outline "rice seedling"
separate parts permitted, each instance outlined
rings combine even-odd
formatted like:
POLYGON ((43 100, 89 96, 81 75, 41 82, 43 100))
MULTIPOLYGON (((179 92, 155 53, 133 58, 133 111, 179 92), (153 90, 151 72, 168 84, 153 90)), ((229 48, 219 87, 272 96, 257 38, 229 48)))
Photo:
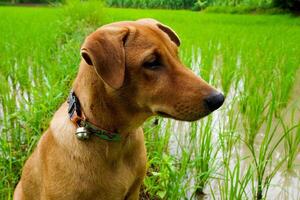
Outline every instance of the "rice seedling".
POLYGON ((238 157, 237 156, 236 161, 236 162, 233 167, 228 164, 225 164, 224 169, 224 175, 219 178, 217 185, 217 189, 218 189, 220 194, 219 194, 218 198, 216 196, 214 193, 216 193, 216 189, 211 186, 210 188, 212 196, 213 199, 234 199, 240 200, 245 199, 251 199, 249 195, 249 191, 247 191, 247 187, 248 185, 251 181, 253 177, 253 169, 250 165, 245 170, 241 164, 241 160, 242 162, 244 160, 238 157))
POLYGON ((189 145, 186 145, 193 147, 191 153, 192 151, 194 157, 191 163, 191 167, 194 172, 195 184, 195 195, 203 195, 205 191, 203 191, 209 180, 209 179, 213 177, 217 170, 217 156, 219 149, 214 148, 213 138, 212 133, 211 127, 212 123, 212 118, 209 116, 208 120, 201 124, 193 123, 191 127, 191 137, 189 145))
POLYGON ((270 107, 267 119, 266 129, 265 129, 263 138, 257 152, 255 145, 246 143, 253 157, 256 171, 257 182, 257 186, 255 187, 256 195, 255 194, 256 199, 265 199, 267 196, 267 192, 273 177, 278 171, 286 160, 286 157, 274 158, 274 153, 287 135, 297 126, 295 126, 289 129, 284 129, 283 135, 275 135, 279 129, 278 127, 285 123, 279 118, 278 122, 274 123, 273 119, 275 108, 274 109, 275 101, 272 101, 270 107))
MULTIPOLYGON (((285 139, 285 151, 287 159, 287 168, 288 170, 292 170, 293 168, 294 162, 299 152, 300 142, 300 123, 296 126, 294 130, 290 131, 288 130, 292 129, 288 127, 284 124, 282 124, 284 132, 287 133, 285 139)), ((293 119, 292 117, 292 121, 294 121, 293 119)))

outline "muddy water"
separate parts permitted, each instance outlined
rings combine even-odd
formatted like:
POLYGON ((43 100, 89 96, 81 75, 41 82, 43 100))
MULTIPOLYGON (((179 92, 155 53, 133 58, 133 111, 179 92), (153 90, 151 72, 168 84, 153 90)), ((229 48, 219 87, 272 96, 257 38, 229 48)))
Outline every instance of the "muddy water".
MULTIPOLYGON (((271 182, 267 195, 267 199, 274 200, 300 200, 300 147, 298 144, 298 150, 292 170, 288 171, 287 170, 285 161, 280 170, 276 173, 271 182)), ((226 101, 222 108, 214 113, 212 117, 212 122, 211 129, 213 133, 213 143, 217 146, 219 138, 219 134, 222 128, 226 127, 229 121, 228 112, 230 109, 234 109, 238 113, 238 108, 232 108, 234 99, 242 90, 244 84, 240 81, 237 85, 238 88, 232 88, 227 96, 226 101)), ((169 149, 171 154, 181 158, 181 147, 188 148, 190 136, 189 135, 191 131, 191 124, 186 122, 171 121, 172 132, 169 143, 169 149)), ((284 111, 285 113, 283 119, 286 125, 291 126, 294 124, 300 123, 300 71, 299 69, 296 75, 297 79, 292 90, 290 99, 288 104, 284 111), (291 115, 292 111, 294 114, 292 119, 291 115)), ((253 164, 253 159, 247 146, 240 141, 233 147, 233 160, 230 165, 233 171, 235 163, 234 159, 238 159, 234 156, 237 155, 241 158, 246 158, 241 161, 241 172, 245 171, 245 167, 253 164)), ((219 188, 220 180, 211 180, 204 191, 207 195, 200 199, 212 199, 211 190, 210 188, 214 188, 213 192, 216 198, 219 199, 219 188)), ((276 164, 276 160, 280 160, 284 158, 286 149, 283 142, 281 143, 273 154, 273 162, 267 168, 267 176, 268 174, 268 169, 273 170, 276 164)), ((265 125, 263 125, 256 138, 254 146, 259 148, 263 139, 265 130, 265 125)), ((251 180, 246 188, 247 195, 250 199, 254 198, 252 194, 252 183, 251 180)), ((273 141, 277 141, 283 131, 282 128, 278 128, 275 133, 275 137, 273 141)), ((242 125, 238 125, 237 130, 243 136, 243 130, 242 125)), ((222 152, 220 151, 217 156, 217 160, 222 161, 222 152)), ((189 199, 192 195, 192 191, 188 191, 187 195, 189 199)), ((193 63, 197 66, 202 60, 197 60, 193 63)), ((222 168, 215 173, 223 174, 222 168)), ((204 124, 206 119, 202 119, 203 122, 199 122, 199 125, 204 124)), ((190 184, 194 184, 194 180, 192 178, 190 184)), ((199 75, 199 70, 195 72, 199 75)), ((276 119, 274 119, 274 124, 276 124, 276 119)), ((189 176, 193 172, 188 172, 189 176)), ((254 180, 254 186, 256 186, 256 182, 254 180)), ((167 123, 166 119, 163 123, 167 123)), ((242 123, 239 118, 240 124, 242 123)))
MULTIPOLYGON (((280 200, 284 199, 289 200, 300 200, 300 147, 298 144, 298 153, 295 160, 293 169, 289 172, 283 169, 278 172, 275 176, 272 181, 269 193, 268 199, 276 199, 280 200)), ((294 110, 295 112, 294 121, 300 123, 300 71, 299 69, 296 76, 297 78, 293 88, 292 93, 290 101, 287 107, 288 112, 294 110)), ((284 120, 288 125, 291 121, 290 115, 286 115, 284 120)), ((284 151, 284 147, 282 144, 278 149, 277 153, 284 151)))
MULTIPOLYGON (((290 172, 286 170, 286 162, 282 167, 275 175, 272 180, 268 192, 267 199, 274 200, 276 199, 281 200, 300 200, 300 153, 298 149, 298 153, 293 168, 290 172)), ((172 133, 169 143, 169 149, 171 154, 181 158, 181 148, 189 145, 189 135, 191 131, 190 123, 176 121, 172 121, 171 127, 173 127, 171 131, 172 133)), ((241 142, 236 144, 234 149, 232 150, 234 155, 238 154, 240 158, 244 158, 248 157, 248 159, 244 159, 241 162, 241 171, 246 170, 242 168, 248 166, 254 162, 249 151, 246 145, 241 142)), ((211 129, 213 130, 214 143, 215 143, 217 147, 218 140, 219 130, 218 126, 219 120, 224 120, 224 117, 222 117, 222 113, 224 114, 221 109, 221 112, 216 112, 213 117, 213 121, 211 129)), ((284 145, 280 145, 273 155, 274 155, 273 159, 277 159, 280 160, 284 154, 284 145)), ((218 181, 212 181, 209 183, 211 188, 216 188, 216 191, 214 191, 214 194, 218 200, 218 181)), ((263 137, 263 131, 256 137, 258 138, 255 142, 255 146, 259 147, 260 144, 263 137)), ((204 199, 212 199, 211 194, 209 187, 208 186, 205 190, 206 195, 204 199)), ((251 194, 251 182, 247 188, 248 193, 250 199, 254 197, 251 194)), ((222 152, 220 151, 217 156, 217 160, 222 161, 222 152)), ((233 171, 235 162, 230 163, 233 171)), ((221 168, 217 173, 223 174, 224 173, 221 168)), ((190 196, 192 195, 192 191, 188 191, 187 195, 190 196)), ((272 165, 267 168, 275 168, 272 165)), ((195 181, 192 179, 191 184, 195 181)), ((298 117, 298 122, 300 119, 298 117)))

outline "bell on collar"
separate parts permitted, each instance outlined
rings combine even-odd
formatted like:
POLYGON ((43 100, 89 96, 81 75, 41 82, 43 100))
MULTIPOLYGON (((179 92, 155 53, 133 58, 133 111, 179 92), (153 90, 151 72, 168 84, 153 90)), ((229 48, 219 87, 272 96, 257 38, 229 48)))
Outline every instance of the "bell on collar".
POLYGON ((85 140, 89 139, 90 135, 89 131, 84 127, 79 127, 78 129, 77 127, 76 134, 77 139, 81 140, 85 140))

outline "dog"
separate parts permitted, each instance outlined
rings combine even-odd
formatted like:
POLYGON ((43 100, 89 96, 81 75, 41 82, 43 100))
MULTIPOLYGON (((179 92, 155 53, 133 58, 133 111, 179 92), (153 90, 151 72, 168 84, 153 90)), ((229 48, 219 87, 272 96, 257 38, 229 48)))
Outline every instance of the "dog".
POLYGON ((146 174, 146 153, 142 125, 145 120, 152 116, 158 115, 184 121, 195 121, 207 115, 221 106, 224 101, 224 95, 204 81, 181 63, 178 54, 180 40, 176 33, 169 27, 153 19, 142 19, 135 21, 129 21, 117 22, 102 26, 86 38, 81 49, 81 59, 79 71, 73 83, 72 90, 68 102, 63 103, 54 115, 49 127, 39 141, 35 150, 24 165, 21 178, 15 190, 14 195, 14 200, 37 200, 41 199, 70 200, 118 200, 122 199, 135 200, 139 198, 140 187, 146 174))

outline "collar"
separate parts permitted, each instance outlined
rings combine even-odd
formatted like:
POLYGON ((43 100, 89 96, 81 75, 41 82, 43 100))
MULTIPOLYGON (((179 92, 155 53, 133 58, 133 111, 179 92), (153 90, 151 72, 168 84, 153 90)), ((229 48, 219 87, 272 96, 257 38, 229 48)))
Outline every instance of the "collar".
POLYGON ((71 91, 68 98, 68 113, 71 121, 75 123, 76 124, 78 128, 77 127, 76 135, 78 139, 88 139, 90 134, 93 134, 104 140, 113 141, 118 141, 122 140, 120 134, 105 130, 89 122, 81 109, 80 103, 78 98, 73 90, 71 90, 71 91))

